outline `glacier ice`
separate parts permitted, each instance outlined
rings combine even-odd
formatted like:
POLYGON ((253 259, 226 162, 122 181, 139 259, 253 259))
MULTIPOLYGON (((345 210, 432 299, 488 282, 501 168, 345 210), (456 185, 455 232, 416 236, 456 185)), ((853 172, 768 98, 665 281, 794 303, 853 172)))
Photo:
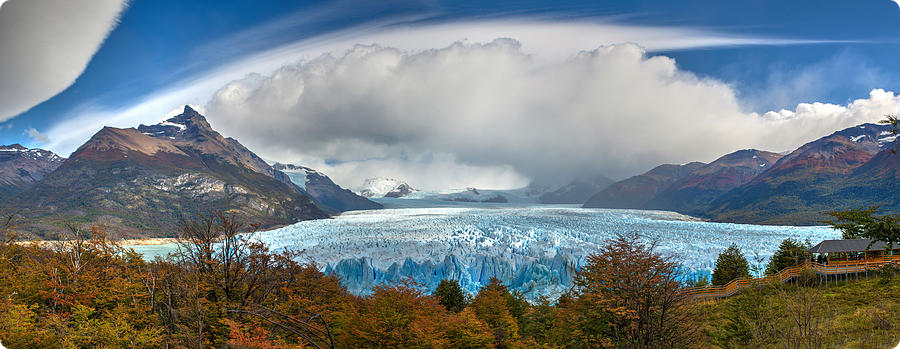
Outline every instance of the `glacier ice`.
POLYGON ((736 243, 752 263, 764 264, 784 238, 791 237, 815 243, 824 239, 839 238, 839 233, 827 227, 764 226, 705 222, 673 212, 629 210, 589 209, 558 205, 519 207, 501 207, 487 205, 480 207, 407 208, 348 212, 334 219, 306 221, 255 235, 275 250, 292 249, 305 251, 300 258, 317 263, 325 272, 338 275, 353 294, 368 294, 372 287, 383 282, 398 281, 408 277, 432 289, 444 278, 456 279, 469 292, 474 293, 494 276, 532 299, 542 295, 554 298, 569 288, 573 277, 589 255, 618 233, 639 233, 643 240, 656 242, 660 252, 673 256, 682 263, 684 277, 690 278, 711 273, 718 253, 732 243, 736 243))

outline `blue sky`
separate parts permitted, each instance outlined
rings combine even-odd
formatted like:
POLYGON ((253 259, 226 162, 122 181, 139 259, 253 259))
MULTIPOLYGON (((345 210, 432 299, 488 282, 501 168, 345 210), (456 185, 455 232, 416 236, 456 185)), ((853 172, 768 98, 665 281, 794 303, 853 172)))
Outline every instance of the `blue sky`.
MULTIPOLYGON (((122 127, 160 119, 166 111, 188 103, 206 107, 212 94, 230 81, 256 72, 266 78, 282 65, 311 61, 325 52, 339 56, 356 44, 375 44, 407 50, 407 54, 445 48, 455 40, 474 45, 505 36, 520 41, 522 51, 540 61, 555 62, 601 46, 632 42, 645 48, 646 57, 662 56, 672 59, 678 71, 729 87, 741 112, 762 114, 783 109, 797 111, 798 104, 818 102, 846 107, 855 100, 869 98, 871 90, 900 91, 900 68, 896 63, 900 53, 900 7, 892 1, 593 1, 562 3, 555 1, 302 1, 198 1, 136 0, 128 3, 109 27, 108 35, 73 83, 19 115, 6 115, 0 127, 0 142, 50 148, 65 156, 106 122, 122 127), (549 35, 568 33, 567 37, 540 38, 536 23, 547 26, 549 35), (614 32, 620 28, 628 29, 605 38, 595 33, 614 32), (59 134, 69 130, 73 136, 63 139, 59 134)), ((384 154, 352 155, 302 150, 280 153, 256 134, 249 134, 239 140, 259 147, 267 158, 307 161, 318 164, 347 163, 385 158, 384 154)), ((431 145, 436 150, 418 161, 431 163, 434 155, 451 157, 449 161, 462 166, 487 166, 501 174, 507 166, 520 177, 535 177, 534 171, 521 169, 514 160, 474 158, 452 148, 431 145)), ((600 169, 620 176, 659 160, 682 160, 661 155, 618 169, 600 169)), ((403 154, 410 141, 378 145, 403 154)), ((11 11, 11 4, 28 0, 13 0, 4 4, 0 11, 11 11)), ((238 124, 223 122, 223 131, 234 131, 238 124)), ((510 175, 498 175, 498 182, 512 182, 510 175)), ((209 115, 215 127, 217 115, 209 115)), ((685 155, 708 158, 708 154, 685 155)), ((13 87, 17 81, 3 81, 13 87)))

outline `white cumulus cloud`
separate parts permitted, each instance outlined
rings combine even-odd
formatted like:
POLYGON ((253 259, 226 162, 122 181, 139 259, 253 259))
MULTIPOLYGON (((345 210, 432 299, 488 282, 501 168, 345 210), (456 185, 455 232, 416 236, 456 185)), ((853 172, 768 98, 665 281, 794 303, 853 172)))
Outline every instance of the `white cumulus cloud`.
POLYGON ((6 120, 25 111, 62 91, 75 81, 117 21, 117 17, 126 5, 124 0, 12 0, 2 3, 0 10, 0 85, 0 121, 6 120))
POLYGON ((900 111, 900 100, 890 92, 875 89, 868 97, 843 106, 819 103, 799 104, 796 109, 761 114, 743 111, 732 87, 718 80, 702 78, 678 68, 671 57, 649 55, 640 46, 629 44, 602 46, 555 63, 543 63, 523 51, 516 40, 500 39, 484 44, 456 44, 440 49, 408 51, 374 45, 355 47, 345 53, 285 66, 266 76, 254 74, 226 85, 216 92, 206 107, 214 125, 266 156, 275 160, 317 162, 334 171, 339 183, 353 187, 375 172, 437 189, 458 177, 496 187, 513 187, 529 180, 564 181, 588 172, 621 178, 645 171, 656 164, 710 161, 728 152, 749 147, 779 151, 788 150, 840 128, 877 120, 885 114, 900 111))

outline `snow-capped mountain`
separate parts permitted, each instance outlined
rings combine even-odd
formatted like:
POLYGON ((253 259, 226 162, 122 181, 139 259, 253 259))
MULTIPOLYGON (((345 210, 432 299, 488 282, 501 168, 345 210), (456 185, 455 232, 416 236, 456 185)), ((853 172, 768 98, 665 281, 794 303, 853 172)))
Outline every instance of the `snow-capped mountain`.
POLYGON ((0 192, 14 192, 41 179, 47 174, 53 171, 63 163, 65 159, 50 151, 39 149, 31 149, 24 147, 19 144, 0 146, 0 192))
POLYGON ((844 129, 806 144, 780 159, 767 170, 748 183, 717 198, 702 215, 718 220, 738 222, 760 222, 768 224, 819 224, 828 217, 822 212, 855 208, 873 204, 881 204, 884 210, 895 210, 900 208, 900 189, 896 184, 900 176, 900 154, 894 154, 898 138, 891 133, 892 126, 868 123, 844 129))
POLYGON ((286 174, 275 169, 234 139, 224 137, 212 128, 203 115, 186 106, 184 112, 156 125, 127 128, 105 127, 96 133, 61 165, 24 191, 2 202, 5 206, 14 207, 24 216, 24 230, 36 234, 52 233, 53 227, 41 226, 45 220, 70 220, 81 223, 95 223, 102 220, 112 232, 125 236, 139 236, 171 234, 180 218, 220 211, 234 214, 246 222, 259 224, 262 228, 293 223, 302 220, 328 217, 309 195, 292 183, 286 174))
POLYGON ((426 197, 433 199, 448 201, 480 203, 505 203, 509 202, 508 194, 501 191, 489 190, 480 190, 476 188, 467 188, 461 191, 441 194, 434 194, 426 197))
POLYGON ((709 164, 695 163, 684 165, 662 165, 644 174, 623 180, 596 194, 583 207, 608 208, 660 209, 674 211, 724 222, 767 224, 819 224, 828 218, 823 212, 855 208, 878 203, 886 210, 900 210, 900 188, 896 185, 900 179, 900 154, 896 154, 898 138, 890 125, 867 123, 844 129, 808 143, 792 151, 775 153, 752 149, 742 150, 724 156, 709 164))
POLYGON ((334 183, 328 176, 321 172, 307 167, 290 164, 275 163, 272 167, 285 173, 295 184, 301 188, 329 211, 343 212, 353 210, 377 209, 382 208, 382 205, 374 202, 358 195, 347 189, 341 187, 334 183))
POLYGON ((356 191, 359 195, 368 198, 382 198, 386 197, 393 198, 398 198, 408 196, 408 195, 418 191, 406 183, 398 179, 377 177, 372 177, 365 180, 362 186, 359 187, 356 191))

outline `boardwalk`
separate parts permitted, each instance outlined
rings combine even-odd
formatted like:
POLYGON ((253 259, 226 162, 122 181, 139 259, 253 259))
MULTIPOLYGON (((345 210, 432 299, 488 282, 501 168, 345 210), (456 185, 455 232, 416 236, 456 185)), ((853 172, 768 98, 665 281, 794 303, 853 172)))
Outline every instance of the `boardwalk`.
POLYGON ((833 261, 826 264, 819 263, 808 260, 797 266, 785 268, 773 275, 757 278, 738 278, 723 286, 714 286, 685 288, 683 292, 693 299, 700 300, 730 297, 744 289, 757 285, 767 285, 786 282, 801 275, 805 271, 811 271, 819 275, 827 276, 860 273, 876 270, 883 266, 890 264, 900 264, 900 256, 889 256, 883 258, 853 261, 833 261))

